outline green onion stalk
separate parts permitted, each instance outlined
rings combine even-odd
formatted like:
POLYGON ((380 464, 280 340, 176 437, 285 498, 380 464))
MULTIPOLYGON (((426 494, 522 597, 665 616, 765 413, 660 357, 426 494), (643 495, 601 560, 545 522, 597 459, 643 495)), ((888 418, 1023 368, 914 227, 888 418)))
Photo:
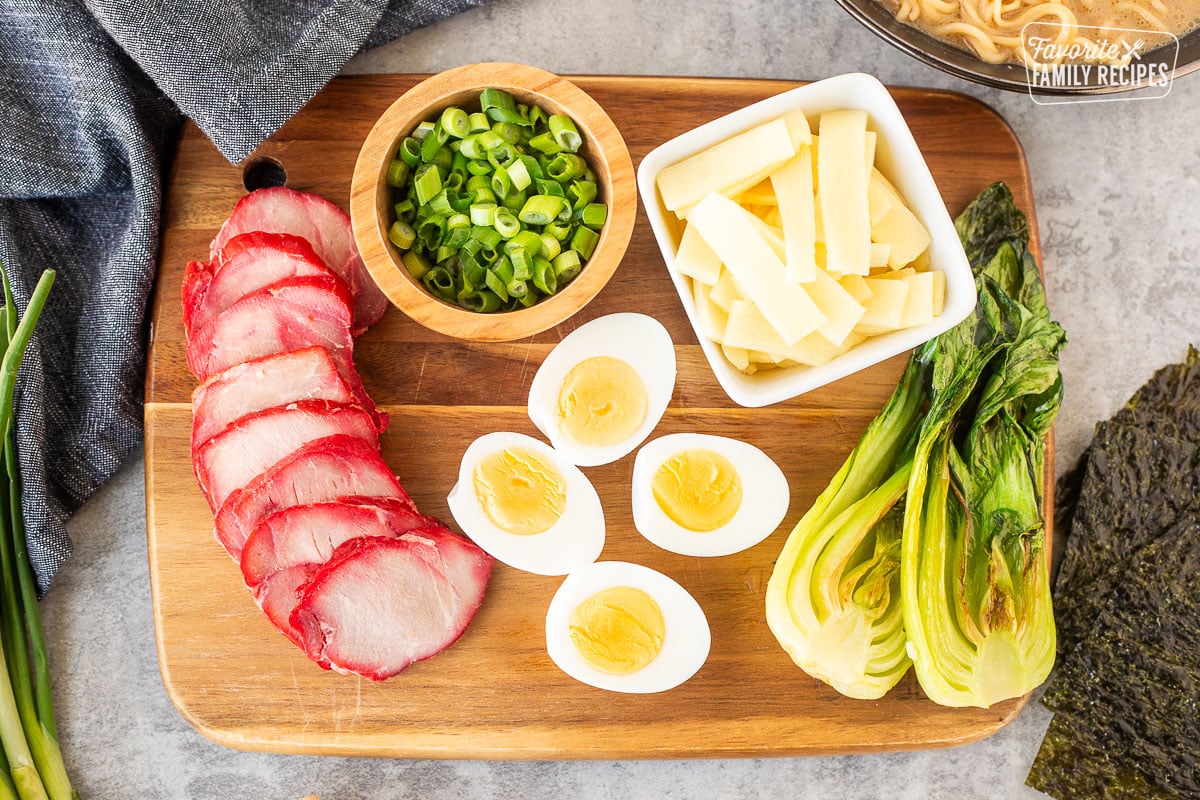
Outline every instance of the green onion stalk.
POLYGON ((0 429, 2 433, 4 469, 0 476, 0 522, 4 523, 0 541, 0 637, 3 643, 0 659, 0 744, 3 750, 0 775, 0 798, 67 800, 78 797, 68 778, 59 744, 52 698, 46 646, 38 609, 36 583, 26 546, 14 422, 14 398, 18 369, 56 276, 52 270, 45 271, 34 289, 24 316, 19 319, 6 271, 0 266, 4 292, 4 305, 0 312, 0 337, 4 353, 0 368, 0 429))

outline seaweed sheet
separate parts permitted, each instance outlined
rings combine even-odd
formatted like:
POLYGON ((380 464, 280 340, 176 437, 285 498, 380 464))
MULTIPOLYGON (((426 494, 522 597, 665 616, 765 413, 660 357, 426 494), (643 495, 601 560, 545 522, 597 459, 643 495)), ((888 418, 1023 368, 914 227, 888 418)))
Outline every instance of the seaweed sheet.
POLYGON ((1026 782, 1062 800, 1200 797, 1200 500, 1200 356, 1191 348, 1185 362, 1162 369, 1113 419, 1098 425, 1095 439, 1074 475, 1078 482, 1064 481, 1067 549, 1056 585, 1060 635, 1060 659, 1042 701, 1056 713, 1026 782))

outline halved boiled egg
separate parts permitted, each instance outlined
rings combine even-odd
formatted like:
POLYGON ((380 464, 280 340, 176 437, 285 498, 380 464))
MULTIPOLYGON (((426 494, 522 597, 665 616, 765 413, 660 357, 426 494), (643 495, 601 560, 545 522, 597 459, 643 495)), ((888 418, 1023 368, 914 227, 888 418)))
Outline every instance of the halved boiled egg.
POLYGON ((711 642, 709 625, 701 607, 681 585, 661 573, 637 564, 613 561, 594 562, 568 575, 552 599, 546 617, 547 653, 557 666, 572 678, 604 690, 629 693, 652 693, 668 690, 686 681, 699 670, 707 658, 711 642))
POLYGON ((520 433, 494 432, 480 437, 468 447, 461 461, 458 479, 448 496, 449 510, 465 534, 496 559, 515 568, 542 575, 562 575, 596 560, 604 547, 605 525, 602 507, 596 491, 585 475, 545 443, 520 433))
POLYGON ((758 448, 741 440, 705 434, 681 433, 659 437, 642 447, 635 458, 632 480, 632 507, 635 527, 647 540, 666 550, 688 556, 722 556, 739 552, 763 541, 781 524, 790 504, 790 491, 786 477, 773 460, 758 448))
POLYGON ((535 374, 528 397, 528 413, 534 424, 567 459, 578 466, 594 466, 612 462, 629 453, 649 435, 661 418, 672 396, 676 374, 675 351, 668 332, 658 321, 644 314, 618 313, 598 318, 579 327, 556 345, 535 374))

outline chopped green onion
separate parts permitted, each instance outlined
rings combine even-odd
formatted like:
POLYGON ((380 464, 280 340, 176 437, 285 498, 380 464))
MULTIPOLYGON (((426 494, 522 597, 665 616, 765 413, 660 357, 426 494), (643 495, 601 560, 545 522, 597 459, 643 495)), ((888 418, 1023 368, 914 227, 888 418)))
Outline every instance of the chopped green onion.
POLYGON ((407 270, 414 279, 421 280, 430 270, 430 265, 427 259, 423 255, 411 250, 404 253, 401 258, 407 270))
POLYGON ((504 206, 499 206, 494 211, 492 225, 497 232, 506 239, 515 235, 521 230, 521 226, 520 222, 513 212, 504 206))
POLYGON ((524 297, 529 291, 529 287, 526 279, 521 279, 513 278, 506 286, 506 290, 509 297, 518 299, 524 297))
POLYGON ((493 88, 485 88, 480 94, 480 101, 483 112, 494 121, 521 124, 527 121, 519 114, 516 102, 512 95, 502 90, 493 88))
POLYGON ((497 167, 491 178, 491 189, 498 198, 502 200, 507 196, 512 188, 512 182, 507 170, 503 166, 497 167))
POLYGON ((427 204, 442 188, 441 176, 437 169, 431 165, 426 164, 417 168, 414 180, 414 189, 418 204, 423 205, 427 204))
POLYGON ((416 208, 411 198, 407 198, 393 205, 393 212, 396 219, 410 220, 415 214, 416 208))
POLYGON ((428 201, 430 208, 437 214, 448 217, 455 212, 451 203, 449 190, 444 188, 428 201))
POLYGON ((467 218, 467 227, 449 227, 449 219, 447 222, 446 232, 441 245, 442 246, 451 248, 457 254, 470 238, 469 218, 467 218))
POLYGON ((506 301, 509 299, 507 291, 507 283, 497 275, 496 268, 485 272, 485 286, 498 296, 501 301, 506 301))
POLYGON ((582 215, 581 220, 583 225, 594 230, 600 229, 606 223, 608 209, 606 204, 602 203, 589 203, 582 211, 582 215))
POLYGON ((547 165, 546 172, 553 179, 561 183, 567 182, 583 174, 586 165, 582 158, 571 153, 560 153, 547 165))
POLYGON ((412 136, 421 143, 434 129, 435 121, 421 121, 413 132, 412 136))
POLYGON ((544 232, 540 235, 541 247, 541 254, 546 258, 552 260, 561 252, 561 243, 553 236, 544 232))
POLYGON ((464 182, 464 176, 462 171, 458 171, 452 170, 443 182, 444 188, 452 190, 457 194, 458 191, 462 186, 464 182))
POLYGON ((490 175, 492 168, 490 164, 485 160, 471 160, 467 166, 467 172, 474 176, 486 176, 490 175))
POLYGON ((578 252, 584 260, 590 259, 593 253, 600 236, 592 230, 586 227, 581 226, 576 228, 571 238, 570 249, 578 252))
POLYGON ((409 166, 402 160, 398 158, 390 162, 386 175, 386 181, 388 185, 397 188, 402 187, 408 178, 410 170, 409 166))
POLYGON ((539 257, 534 259, 533 274, 532 280, 534 285, 540 290, 548 295, 554 294, 557 290, 557 276, 551 262, 539 257))
POLYGON ((501 245, 503 238, 500 233, 492 228, 485 226, 477 226, 472 229, 472 237, 479 241, 483 247, 487 247, 494 248, 501 245))
POLYGON ((561 243, 566 241, 571 234, 571 226, 567 225, 562 225, 556 222, 554 222, 545 226, 543 230, 543 234, 547 234, 556 240, 561 243))
POLYGON ((487 160, 493 167, 497 169, 506 167, 516 159, 517 153, 509 143, 504 143, 497 147, 490 149, 487 154, 487 160))
POLYGON ((446 217, 439 214, 431 214, 418 224, 416 231, 419 239, 427 250, 434 250, 440 245, 445 229, 446 217))
POLYGON ((407 165, 411 168, 415 168, 420 162, 420 142, 417 138, 409 136, 405 138, 401 143, 398 153, 398 157, 407 165))
POLYGON ((469 121, 467 113, 458 107, 450 106, 445 109, 440 118, 441 128, 454 138, 461 139, 467 135, 470 131, 469 121))
POLYGON ((590 203, 594 201, 597 195, 598 188, 595 182, 580 179, 572 182, 567 190, 567 196, 573 199, 572 205, 575 210, 581 209, 590 203))
POLYGON ((523 153, 518 155, 517 160, 520 161, 531 178, 533 180, 541 179, 545 177, 541 166, 536 158, 527 154, 523 153))
POLYGON ((564 199, 551 195, 536 195, 528 199, 518 216, 521 221, 530 225, 546 225, 554 221, 564 205, 564 199))
POLYGON ((505 245, 505 251, 509 253, 517 249, 525 249, 529 251, 531 257, 539 254, 540 249, 542 245, 542 240, 538 233, 530 230, 525 230, 512 237, 505 245))
POLYGON ((574 279, 597 245, 598 232, 607 221, 607 204, 599 202, 595 174, 577 153, 583 142, 576 125, 564 115, 550 115, 540 106, 523 104, 503 89, 486 89, 479 94, 479 110, 450 105, 401 140, 395 159, 388 163, 385 178, 394 191, 387 238, 401 251, 406 266, 434 296, 472 310, 495 311, 529 307, 574 279))
POLYGON ((486 149, 483 143, 480 139, 481 134, 472 134, 461 140, 459 154, 469 159, 476 160, 484 158, 486 154, 486 149))
POLYGON ((473 203, 470 208, 470 217, 473 224, 480 226, 492 226, 495 212, 497 206, 495 202, 481 202, 479 203, 473 203))
POLYGON ((408 250, 412 245, 416 237, 414 229, 405 221, 397 219, 388 230, 388 238, 395 246, 401 250, 408 250))
POLYGON ((522 134, 521 129, 518 125, 508 122, 497 122, 492 126, 491 130, 501 137, 506 142, 511 145, 515 145, 520 141, 522 134))
POLYGON ((514 214, 518 213, 525 203, 528 197, 528 193, 523 190, 519 191, 510 191, 508 195, 501 201, 501 205, 513 212, 514 214))
POLYGON ((554 155, 560 153, 563 149, 549 132, 545 132, 531 138, 529 142, 530 147, 546 155, 554 155))
POLYGON ((565 194, 562 185, 552 179, 547 178, 545 179, 535 179, 535 184, 537 193, 543 195, 551 195, 565 199, 565 194))
POLYGON ((549 131, 558 145, 564 150, 573 153, 577 152, 582 144, 582 139, 573 121, 566 115, 556 114, 550 116, 548 122, 549 131))
POLYGON ((455 153, 448 146, 443 146, 437 149, 428 163, 437 167, 442 175, 445 176, 449 174, 452 168, 455 153))
POLYGON ((574 250, 565 250, 554 258, 552 262, 559 284, 564 285, 568 283, 580 273, 583 265, 578 252, 574 250))
POLYGON ((421 148, 420 153, 422 162, 429 163, 445 142, 441 137, 440 121, 434 123, 433 127, 430 131, 421 141, 421 148))
POLYGON ((468 292, 460 293, 457 298, 460 305, 469 310, 479 313, 487 313, 497 310, 502 304, 500 298, 493 292, 486 290, 477 290, 468 292))
POLYGON ((479 133, 476 138, 479 146, 483 148, 484 154, 479 157, 485 157, 486 152, 507 144, 501 136, 493 131, 489 130, 479 133))
POLYGON ((532 184, 532 177, 529 172, 528 167, 524 160, 520 156, 511 162, 506 168, 506 172, 512 186, 519 191, 526 189, 532 184))

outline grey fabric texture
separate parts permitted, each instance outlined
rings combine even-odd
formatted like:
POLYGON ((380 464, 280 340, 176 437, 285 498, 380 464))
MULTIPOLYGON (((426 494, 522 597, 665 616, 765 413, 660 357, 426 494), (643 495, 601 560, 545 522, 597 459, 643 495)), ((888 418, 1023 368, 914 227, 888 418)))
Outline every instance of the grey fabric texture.
POLYGON ((29 552, 43 592, 71 550, 65 521, 141 443, 148 300, 154 279, 162 202, 162 178, 172 142, 184 117, 192 118, 231 162, 240 162, 316 94, 353 54, 487 0, 139 0, 6 0, 0 7, 0 255, 22 312, 43 269, 55 269, 58 277, 20 372, 17 399, 17 434, 29 552))

